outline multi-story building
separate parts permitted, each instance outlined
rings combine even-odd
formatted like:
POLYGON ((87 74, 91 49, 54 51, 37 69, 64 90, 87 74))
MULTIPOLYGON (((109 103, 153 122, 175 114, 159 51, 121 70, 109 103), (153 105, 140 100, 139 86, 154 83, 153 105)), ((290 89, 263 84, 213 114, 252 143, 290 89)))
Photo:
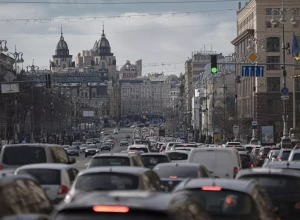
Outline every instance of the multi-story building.
POLYGON ((136 64, 131 64, 129 60, 120 68, 119 74, 120 78, 120 79, 135 78, 139 76, 142 76, 142 60, 139 60, 134 63, 136 64))
MULTIPOLYGON (((281 65, 278 63, 283 63, 283 49, 281 49, 281 44, 283 40, 283 31, 285 36, 285 41, 291 45, 294 32, 299 39, 300 33, 299 25, 299 14, 300 2, 292 0, 284 0, 285 6, 289 8, 296 8, 295 16, 298 20, 296 24, 291 24, 292 13, 286 13, 286 21, 283 29, 280 23, 273 25, 270 22, 273 16, 272 9, 277 9, 281 8, 281 1, 261 0, 250 0, 242 9, 239 3, 239 9, 237 13, 237 37, 231 42, 235 47, 235 51, 237 55, 237 62, 241 61, 247 65, 252 65, 243 59, 250 51, 246 49, 254 46, 254 49, 260 58, 257 63, 264 63, 265 73, 263 77, 242 77, 241 82, 238 86, 238 114, 242 124, 246 124, 249 129, 241 135, 245 138, 245 136, 251 134, 251 121, 258 121, 258 136, 259 134, 261 125, 275 125, 275 138, 278 140, 283 129, 282 115, 283 104, 280 91, 283 86, 283 81, 281 65)), ((300 67, 286 66, 287 76, 287 86, 289 90, 289 99, 287 104, 288 122, 288 128, 292 127, 293 116, 292 112, 293 108, 293 75, 299 75, 300 67)), ((297 128, 300 124, 300 88, 299 84, 300 80, 296 79, 295 88, 296 98, 295 105, 297 128)), ((287 64, 294 64, 295 62, 291 54, 285 56, 287 64)), ((241 76, 241 66, 237 63, 237 74, 241 76)), ((277 22, 280 18, 279 11, 274 11, 277 22)))

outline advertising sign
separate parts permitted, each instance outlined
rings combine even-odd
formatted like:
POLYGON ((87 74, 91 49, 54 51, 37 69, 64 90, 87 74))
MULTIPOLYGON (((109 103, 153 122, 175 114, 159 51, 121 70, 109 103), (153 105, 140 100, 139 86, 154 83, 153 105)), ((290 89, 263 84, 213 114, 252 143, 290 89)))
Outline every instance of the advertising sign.
POLYGON ((264 145, 271 145, 275 144, 274 131, 274 126, 261 126, 261 144, 264 145))

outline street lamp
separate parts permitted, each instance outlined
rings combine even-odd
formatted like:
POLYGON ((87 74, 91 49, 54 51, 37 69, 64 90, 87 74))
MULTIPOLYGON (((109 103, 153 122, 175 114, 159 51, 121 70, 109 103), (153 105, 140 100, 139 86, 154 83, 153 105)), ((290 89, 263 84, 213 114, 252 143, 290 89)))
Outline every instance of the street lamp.
MULTIPOLYGON (((297 21, 294 15, 295 15, 298 10, 298 9, 294 8, 290 8, 288 9, 284 7, 284 0, 282 0, 282 7, 279 9, 272 9, 272 12, 273 16, 270 22, 273 25, 280 23, 282 28, 282 47, 283 63, 282 67, 283 73, 283 87, 286 88, 286 63, 285 65, 286 59, 286 53, 289 49, 289 43, 285 43, 285 30, 284 26, 286 22, 286 15, 288 12, 292 12, 293 16, 290 21, 294 26, 297 22, 297 21), (281 15, 279 21, 276 20, 275 15, 277 14, 281 15)), ((285 99, 283 99, 283 113, 282 117, 283 121, 283 136, 281 140, 281 146, 282 148, 291 146, 291 140, 288 135, 288 120, 287 107, 287 103, 285 99)))
POLYGON ((21 52, 18 53, 15 45, 15 52, 13 53, 9 52, 8 55, 12 55, 14 59, 15 65, 15 72, 17 75, 17 63, 23 63, 24 61, 23 57, 23 53, 21 52))
POLYGON ((7 45, 6 47, 7 41, 5 40, 0 40, 0 53, 5 52, 9 51, 8 50, 7 45), (4 43, 4 47, 3 48, 2 43, 4 43))

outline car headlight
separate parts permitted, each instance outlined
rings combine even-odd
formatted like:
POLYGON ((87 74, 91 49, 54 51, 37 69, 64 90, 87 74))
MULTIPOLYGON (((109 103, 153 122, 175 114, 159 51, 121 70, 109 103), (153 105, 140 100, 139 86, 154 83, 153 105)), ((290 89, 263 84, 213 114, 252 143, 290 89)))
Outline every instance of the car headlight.
POLYGON ((88 152, 86 149, 85 152, 88 152))

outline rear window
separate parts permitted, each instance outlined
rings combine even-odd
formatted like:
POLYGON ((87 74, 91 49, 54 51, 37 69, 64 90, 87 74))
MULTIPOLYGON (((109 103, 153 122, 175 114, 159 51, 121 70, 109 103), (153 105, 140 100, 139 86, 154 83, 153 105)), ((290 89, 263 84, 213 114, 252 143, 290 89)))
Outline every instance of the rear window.
POLYGON ((194 196, 205 206, 208 213, 213 215, 230 216, 235 219, 239 216, 252 216, 253 212, 256 210, 254 202, 250 196, 244 193, 239 192, 230 190, 212 191, 204 191, 199 188, 189 190, 192 191, 194 196))
POLYGON ((143 148, 131 147, 130 146, 129 150, 142 151, 146 153, 148 153, 148 149, 144 147, 143 148))
POLYGON ((111 173, 106 173, 88 174, 80 176, 78 178, 76 182, 75 188, 78 190, 82 191, 109 190, 134 190, 138 189, 139 178, 138 177, 133 175, 125 174, 114 173, 110 172, 111 173))
POLYGON ((20 146, 17 146, 19 147, 6 147, 3 153, 3 163, 7 165, 14 165, 18 166, 30 164, 39 163, 47 163, 45 149, 44 147, 20 146))
POLYGON ((162 167, 158 167, 154 168, 154 171, 158 174, 160 178, 170 178, 171 176, 174 178, 197 178, 198 176, 198 169, 197 169, 193 167, 182 167, 164 166, 162 167))
POLYGON ((144 211, 136 212, 130 212, 125 214, 121 213, 97 213, 88 211, 88 213, 84 213, 86 212, 80 210, 80 212, 73 212, 75 211, 64 213, 60 213, 56 216, 55 220, 83 220, 87 219, 92 220, 100 220, 104 219, 115 220, 142 220, 140 219, 147 220, 172 220, 165 214, 163 214, 155 212, 142 212, 144 211))
POLYGON ((188 154, 177 152, 172 152, 168 153, 170 159, 173 160, 187 160, 188 158, 188 154))
POLYGON ((162 155, 163 156, 157 155, 141 155, 142 163, 143 161, 144 166, 149 167, 153 167, 158 164, 163 163, 169 162, 168 158, 166 156, 162 155))
POLYGON ((300 153, 296 153, 293 155, 293 159, 291 160, 296 161, 300 161, 300 153))
POLYGON ((286 159, 288 159, 291 152, 292 151, 283 151, 282 153, 282 157, 281 155, 282 159, 288 160, 286 159))
POLYGON ((260 151, 263 152, 266 156, 271 150, 271 148, 264 148, 260 151))
POLYGON ((284 176, 279 176, 281 175, 276 176, 272 175, 248 175, 240 178, 241 179, 250 180, 248 179, 253 179, 259 182, 260 184, 261 185, 265 187, 266 191, 272 192, 272 194, 274 194, 278 193, 282 194, 283 190, 286 193, 300 193, 300 180, 294 177, 284 176))
POLYGON ((95 157, 91 160, 89 168, 90 167, 107 166, 130 166, 130 161, 128 157, 95 157))
POLYGON ((22 169, 18 171, 19 175, 21 173, 25 173, 30 175, 34 177, 38 180, 39 184, 44 185, 60 185, 61 183, 61 175, 60 170, 50 169, 22 169))
POLYGON ((242 162, 250 162, 250 156, 248 155, 240 154, 241 163, 242 162))

